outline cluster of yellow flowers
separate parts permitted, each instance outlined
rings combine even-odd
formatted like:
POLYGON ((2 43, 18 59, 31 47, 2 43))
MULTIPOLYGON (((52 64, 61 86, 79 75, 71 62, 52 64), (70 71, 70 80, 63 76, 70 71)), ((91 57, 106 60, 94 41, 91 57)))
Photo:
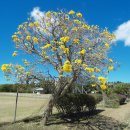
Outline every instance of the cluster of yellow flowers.
POLYGON ((25 66, 29 66, 29 62, 25 59, 23 62, 25 66))
POLYGON ((85 67, 87 68, 84 69, 90 73, 93 73, 94 72, 94 68, 85 67))
POLYGON ((51 18, 52 14, 49 10, 46 14, 47 17, 51 18))
POLYGON ((52 45, 50 44, 46 44, 46 45, 39 48, 44 49, 46 49, 50 47, 52 45))
POLYGON ((81 21, 77 20, 74 20, 74 23, 79 24, 81 24, 81 21))
POLYGON ((88 30, 90 30, 91 27, 89 25, 85 24, 84 25, 83 24, 81 28, 88 30))
POLYGON ((64 36, 66 37, 62 37, 61 36, 60 41, 65 43, 68 42, 69 42, 70 38, 69 36, 64 36))
POLYGON ((94 75, 92 75, 91 78, 94 79, 97 77, 94 75))
POLYGON ((4 64, 1 66, 1 70, 4 72, 8 72, 11 71, 11 67, 10 69, 11 64, 4 64))
POLYGON ((108 43, 105 43, 105 47, 108 48, 110 47, 108 43))
POLYGON ((12 38, 13 41, 17 43, 18 41, 19 43, 19 37, 18 39, 17 35, 13 35, 12 38))
POLYGON ((69 48, 64 48, 64 53, 69 53, 69 48))
POLYGON ((85 48, 84 50, 83 48, 79 53, 79 54, 84 55, 86 52, 85 48))
MULTIPOLYGON (((74 15, 76 13, 72 10, 70 10, 68 14, 70 15, 74 15)), ((78 17, 82 17, 82 14, 80 12, 75 15, 78 17)))
POLYGON ((63 71, 66 72, 71 72, 72 70, 72 66, 70 62, 71 61, 66 60, 64 63, 63 67, 63 71))
POLYGON ((36 27, 34 26, 38 27, 39 25, 38 21, 34 21, 36 22, 30 22, 28 26, 31 28, 36 27))
POLYGON ((78 16, 76 17, 82 17, 82 14, 80 13, 75 14, 78 16))
POLYGON ((76 59, 75 62, 77 64, 81 64, 82 62, 82 60, 78 59, 76 59))
POLYGON ((26 75, 30 75, 32 73, 28 71, 27 70, 26 75))
POLYGON ((34 37, 32 37, 32 39, 34 43, 38 43, 38 38, 34 37))
POLYGON ((107 80, 107 79, 101 76, 97 78, 99 79, 97 80, 99 80, 101 85, 100 84, 100 88, 103 90, 106 90, 107 88, 106 84, 107 80))
POLYGON ((13 67, 17 70, 15 71, 23 71, 25 68, 20 65, 16 65, 13 67))
POLYGON ((115 39, 115 35, 113 34, 111 34, 105 29, 102 34, 107 38, 111 40, 115 39))
POLYGON ((73 43, 79 44, 80 40, 78 38, 74 38, 76 39, 73 39, 73 43))
POLYGON ((26 40, 29 41, 31 40, 31 36, 26 36, 26 40))
POLYGON ((38 43, 38 38, 36 37, 32 37, 29 35, 27 36, 26 37, 27 42, 28 41, 32 40, 34 43, 38 43))
POLYGON ((111 65, 109 66, 108 67, 108 71, 110 71, 114 69, 115 68, 111 65))
POLYGON ((12 55, 13 57, 17 56, 17 51, 14 51, 12 55))
POLYGON ((91 84, 92 87, 96 87, 98 85, 94 84, 91 84))
POLYGON ((112 59, 108 59, 110 60, 108 61, 112 63, 114 61, 112 59))

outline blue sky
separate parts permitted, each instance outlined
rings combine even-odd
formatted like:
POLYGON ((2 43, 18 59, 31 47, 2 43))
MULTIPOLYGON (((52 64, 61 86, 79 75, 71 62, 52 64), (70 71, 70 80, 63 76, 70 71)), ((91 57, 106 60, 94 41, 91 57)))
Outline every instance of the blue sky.
MULTIPOLYGON (((119 68, 115 71, 111 72, 109 76, 109 81, 115 81, 130 82, 130 28, 130 7, 129 9, 130 1, 128 0, 2 0, 0 3, 0 18, 1 16, 0 25, 0 58, 0 66, 4 63, 17 62, 19 63, 21 58, 15 58, 11 56, 12 53, 15 49, 14 44, 11 39, 12 34, 16 31, 17 26, 23 22, 25 22, 30 15, 30 12, 36 7, 40 7, 40 11, 44 11, 62 9, 70 10, 72 9, 76 11, 80 11, 83 15, 88 23, 90 24, 94 24, 98 25, 103 28, 108 27, 110 31, 115 31, 117 35, 117 40, 116 45, 112 48, 110 56, 115 59, 119 64, 120 62, 120 68, 119 68)), ((8 83, 4 77, 2 72, 0 72, 0 84, 3 83, 8 83)))

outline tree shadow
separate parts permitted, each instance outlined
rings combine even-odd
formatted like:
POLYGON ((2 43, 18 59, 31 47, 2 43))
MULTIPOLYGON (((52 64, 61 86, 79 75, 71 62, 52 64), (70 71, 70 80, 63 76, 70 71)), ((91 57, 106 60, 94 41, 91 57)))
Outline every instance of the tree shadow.
POLYGON ((61 124, 66 126, 71 129, 76 128, 76 130, 125 130, 123 129, 127 127, 127 124, 122 123, 113 119, 109 117, 108 117, 98 114, 105 110, 95 110, 95 112, 91 113, 88 112, 76 113, 68 115, 59 114, 55 114, 51 116, 47 124, 48 126, 51 125, 61 125, 61 124))

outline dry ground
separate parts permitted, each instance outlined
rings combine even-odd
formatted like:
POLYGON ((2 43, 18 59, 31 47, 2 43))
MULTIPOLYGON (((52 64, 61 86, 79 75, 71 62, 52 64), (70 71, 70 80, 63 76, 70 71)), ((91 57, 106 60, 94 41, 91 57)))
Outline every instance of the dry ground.
MULTIPOLYGON (((0 130, 47 130, 130 130, 130 128, 123 125, 122 126, 122 122, 124 122, 128 124, 130 124, 130 102, 126 104, 119 107, 120 108, 113 109, 109 108, 105 108, 105 109, 100 107, 97 113, 98 114, 92 115, 94 116, 83 115, 83 117, 78 115, 81 118, 77 120, 77 116, 75 121, 75 118, 69 122, 64 118, 54 117, 50 118, 50 120, 48 126, 44 127, 40 124, 40 118, 36 123, 36 121, 16 123, 17 124, 2 126, 4 127, 0 127, 0 130)), ((43 108, 46 104, 49 97, 49 95, 46 95, 43 97, 38 96, 34 95, 29 95, 29 96, 25 94, 26 95, 20 95, 18 103, 18 105, 17 120, 37 115, 40 115, 43 110, 39 108, 43 108)), ((13 121, 14 110, 15 102, 15 98, 14 94, 0 94, 0 123, 4 122, 8 122, 13 121)), ((71 118, 73 117, 72 115, 71 118)))
MULTIPOLYGON (((43 109, 41 109, 45 104, 46 106, 47 100, 47 98, 34 97, 32 94, 32 98, 30 95, 29 97, 27 96, 24 97, 20 96, 18 102, 18 103, 17 120, 30 116, 39 115, 43 109)), ((8 122, 13 121, 14 112, 15 102, 15 98, 14 94, 10 95, 6 94, 7 95, 0 94, 0 123, 3 122, 8 122)))

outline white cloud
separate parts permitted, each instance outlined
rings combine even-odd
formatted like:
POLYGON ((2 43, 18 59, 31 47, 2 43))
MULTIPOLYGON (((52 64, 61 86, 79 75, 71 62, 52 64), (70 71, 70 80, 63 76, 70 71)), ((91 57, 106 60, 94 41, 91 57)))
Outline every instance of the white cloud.
POLYGON ((117 27, 118 28, 114 31, 115 37, 116 35, 116 41, 123 41, 125 45, 126 46, 130 46, 130 20, 128 20, 128 21, 123 23, 117 27))
POLYGON ((41 17, 45 17, 45 13, 39 10, 41 9, 39 7, 35 7, 35 9, 34 7, 30 14, 32 18, 33 17, 35 21, 36 19, 36 21, 41 19, 41 17))

